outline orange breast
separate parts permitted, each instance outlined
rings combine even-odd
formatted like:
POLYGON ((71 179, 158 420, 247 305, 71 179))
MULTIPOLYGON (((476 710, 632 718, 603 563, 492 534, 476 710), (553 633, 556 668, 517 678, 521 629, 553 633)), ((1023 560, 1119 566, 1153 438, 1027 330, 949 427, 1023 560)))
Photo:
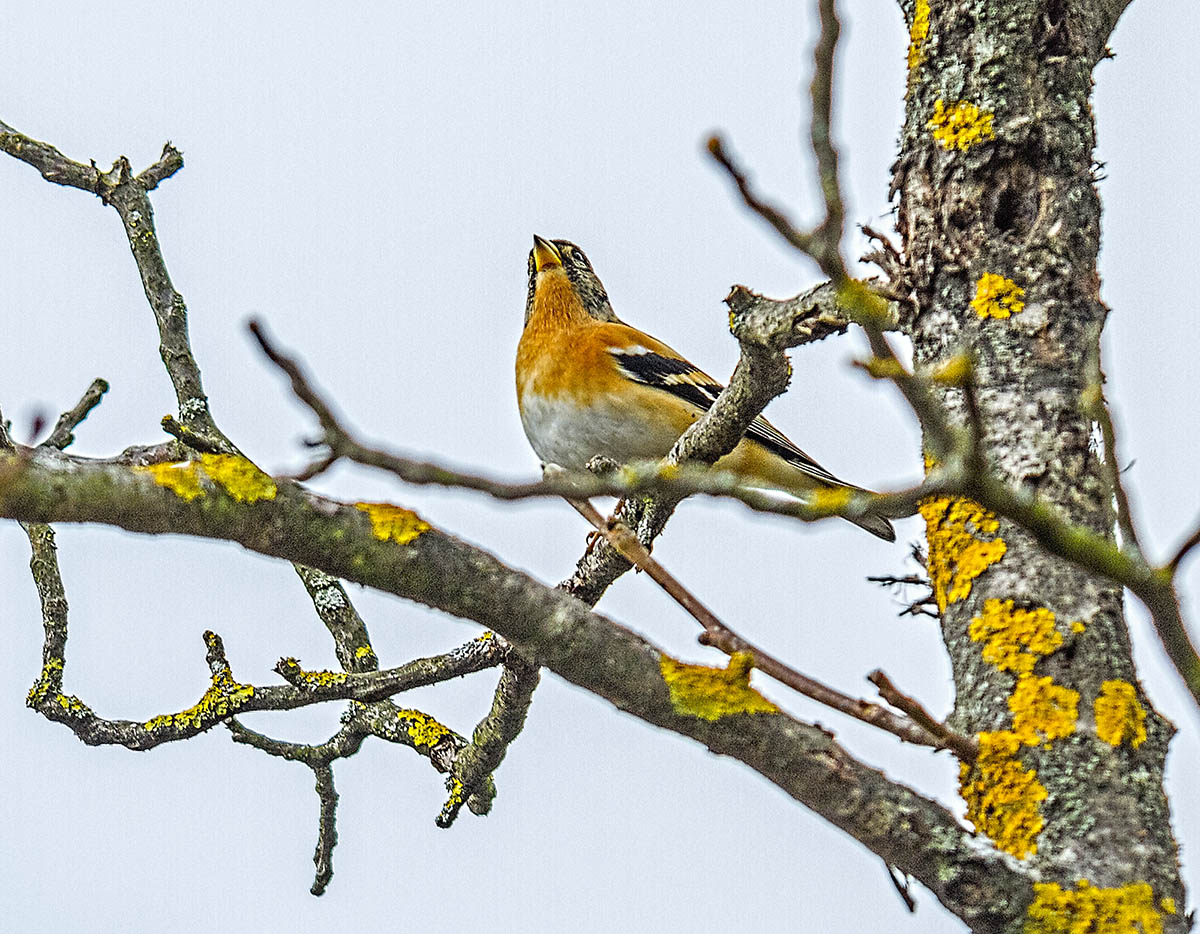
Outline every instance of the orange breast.
POLYGON ((616 378, 613 363, 606 344, 597 328, 602 325, 587 314, 565 274, 556 270, 544 274, 539 282, 530 317, 524 329, 517 349, 516 372, 518 397, 523 400, 529 392, 542 397, 572 396, 584 399, 616 378))

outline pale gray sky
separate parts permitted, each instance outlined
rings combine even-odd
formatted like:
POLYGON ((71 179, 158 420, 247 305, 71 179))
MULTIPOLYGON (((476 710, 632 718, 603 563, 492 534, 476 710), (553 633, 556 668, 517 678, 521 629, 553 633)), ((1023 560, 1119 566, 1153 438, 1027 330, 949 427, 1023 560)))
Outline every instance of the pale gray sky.
MULTIPOLYGON (((512 376, 531 234, 570 238, 587 250, 619 313, 724 376, 737 358, 721 299, 735 282, 781 297, 815 282, 817 275, 740 207, 700 150, 707 132, 720 127, 764 189, 811 217, 816 201, 801 133, 814 17, 809 3, 676 3, 399 5, 121 3, 116 7, 7 3, 0 46, 0 119, 78 159, 153 161, 167 138, 184 150, 187 167, 153 194, 165 258, 190 307, 193 341, 219 423, 268 471, 295 468, 313 426, 248 341, 243 322, 255 314, 310 367, 353 425, 393 446, 508 477, 532 477, 537 466, 516 418, 512 376)), ((336 769, 341 805, 335 879, 323 899, 310 897, 316 802, 309 771, 232 744, 224 730, 145 754, 88 747, 22 705, 40 665, 40 620, 20 529, 0 524, 0 607, 7 646, 0 661, 0 730, 9 757, 0 794, 0 906, 12 930, 106 931, 380 927, 553 931, 772 929, 943 933, 963 928, 920 889, 918 915, 905 914, 880 861, 741 766, 625 716, 550 675, 542 681, 525 732, 504 761, 493 815, 435 829, 443 783, 422 758, 375 741, 336 769)), ((1200 10, 1187 0, 1131 6, 1098 73, 1096 107, 1105 173, 1104 296, 1112 307, 1105 361, 1146 542, 1163 556, 1196 523, 1200 425, 1194 399, 1191 225, 1200 193, 1192 159, 1200 140, 1182 98, 1200 83, 1200 10)), ((59 551, 72 612, 66 686, 105 716, 139 718, 192 705, 207 684, 201 631, 218 630, 239 679, 266 684, 280 654, 332 666, 332 647, 289 567, 227 545, 63 526, 59 551)), ((78 434, 77 453, 99 455, 153 440, 173 398, 157 355, 155 331, 115 212, 0 158, 0 402, 22 441, 35 413, 57 414, 97 375, 113 389, 78 434)), ((741 631, 813 675, 856 693, 877 665, 939 712, 951 703, 948 664, 932 624, 896 619, 897 599, 864 582, 865 575, 906 571, 904 544, 888 546, 841 522, 803 528, 708 501, 682 506, 655 554, 741 631)), ((865 343, 855 334, 796 351, 793 390, 770 408, 771 419, 832 470, 862 484, 899 485, 920 475, 916 425, 891 392, 849 367, 865 343)), ((886 193, 902 109, 906 31, 892 3, 848 0, 837 106, 851 219, 888 227, 886 193)), ((550 583, 566 576, 585 542, 582 521, 560 502, 500 505, 472 494, 405 488, 361 471, 340 468, 316 486, 344 498, 391 498, 550 583)), ((1185 859, 1200 842, 1196 717, 1135 606, 1134 644, 1150 696, 1178 726, 1169 773, 1185 859)), ((822 722, 863 759, 953 805, 954 762, 898 744, 767 685, 787 709, 822 722)), ((356 593, 384 665, 447 649, 476 628, 386 596, 356 593)), ((716 658, 695 645, 695 625, 640 575, 616 584, 599 608, 688 659, 716 658)), ((467 733, 486 708, 495 677, 488 673, 404 699, 467 733)), ((290 738, 323 739, 337 720, 336 708, 247 718, 247 723, 290 738)), ((1200 561, 1188 568, 1189 597, 1200 589, 1200 561)), ((922 534, 906 520, 901 543, 922 534)))

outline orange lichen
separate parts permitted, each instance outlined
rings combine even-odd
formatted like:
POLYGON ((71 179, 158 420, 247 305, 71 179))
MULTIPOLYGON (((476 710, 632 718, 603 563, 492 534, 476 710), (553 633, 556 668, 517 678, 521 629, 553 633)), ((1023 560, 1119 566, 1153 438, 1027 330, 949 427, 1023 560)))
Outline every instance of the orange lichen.
POLYGON ((355 504, 358 509, 366 513, 370 519, 374 536, 381 541, 389 541, 403 545, 411 542, 432 527, 413 511, 385 503, 369 503, 361 502, 355 504))
MULTIPOLYGON (((1150 884, 1139 882, 1119 887, 1102 888, 1093 885, 1086 879, 1079 879, 1074 890, 1064 888, 1057 883, 1034 883, 1035 898, 1027 910, 1024 934, 1162 934, 1162 917, 1154 906, 1153 892, 1150 884)), ((1163 910, 1173 914, 1174 904, 1167 908, 1168 899, 1162 899, 1163 910)))
POLYGON ((777 713, 779 709, 749 685, 753 657, 747 653, 735 652, 730 657, 727 668, 714 668, 683 663, 665 655, 660 656, 660 670, 668 688, 672 705, 677 713, 711 721, 733 714, 777 713))
POLYGON ((1044 825, 1039 804, 1048 797, 1048 790, 1036 780, 1036 770, 1025 768, 1016 755, 1021 745, 1021 739, 1012 731, 978 733, 979 755, 974 765, 964 763, 960 768, 960 792, 967 805, 967 816, 977 829, 989 837, 997 847, 1022 860, 1037 850, 1036 840, 1044 825))
POLYGON ((969 596, 973 582, 986 568, 1002 559, 1007 549, 1006 543, 996 535, 1000 525, 995 516, 975 503, 966 499, 940 497, 921 501, 920 511, 925 520, 928 548, 927 567, 939 610, 944 611, 948 604, 969 596), (984 540, 980 535, 994 536, 984 540))
POLYGON ((221 454, 202 454, 200 462, 205 473, 238 502, 251 502, 274 499, 277 492, 277 487, 272 478, 247 459, 239 455, 221 454))
POLYGON ((956 149, 965 152, 977 143, 994 137, 992 126, 994 113, 982 109, 972 102, 961 100, 948 104, 939 98, 935 103, 934 112, 927 125, 933 132, 934 139, 945 149, 956 149))
POLYGON ((1040 677, 1029 674, 1024 674, 1019 677, 1013 693, 1007 701, 1012 715, 1012 731, 1024 745, 1035 746, 1073 734, 1078 718, 1079 691, 1054 684, 1050 677, 1040 677))
POLYGON ((1115 747, 1127 740, 1134 749, 1145 741, 1147 735, 1145 727, 1146 711, 1138 700, 1135 686, 1123 680, 1109 680, 1104 682, 1094 704, 1094 710, 1097 734, 1099 738, 1115 747))
POLYGON ((984 660, 1001 670, 1022 674, 1031 672, 1038 658, 1050 654, 1062 645, 1063 640, 1055 625, 1055 615, 1045 607, 1017 608, 1012 600, 989 599, 985 601, 982 615, 973 618, 968 631, 972 640, 986 642, 982 652, 984 660))
POLYGON ((1004 319, 1021 312, 1025 305, 1023 298, 1025 290, 1010 279, 998 274, 985 273, 978 279, 976 294, 970 304, 980 318, 990 318, 1004 319))

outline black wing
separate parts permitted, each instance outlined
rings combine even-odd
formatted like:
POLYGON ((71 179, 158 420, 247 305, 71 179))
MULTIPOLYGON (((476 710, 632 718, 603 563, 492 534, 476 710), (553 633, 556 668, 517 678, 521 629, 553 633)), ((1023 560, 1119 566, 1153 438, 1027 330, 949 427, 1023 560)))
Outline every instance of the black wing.
MULTIPOLYGON (((627 377, 645 385, 668 392, 706 411, 712 406, 724 387, 685 360, 656 353, 639 347, 635 349, 611 348, 611 352, 620 368, 627 377)), ((801 450, 764 418, 759 415, 746 431, 745 437, 754 441, 815 479, 840 486, 847 486, 801 450)))

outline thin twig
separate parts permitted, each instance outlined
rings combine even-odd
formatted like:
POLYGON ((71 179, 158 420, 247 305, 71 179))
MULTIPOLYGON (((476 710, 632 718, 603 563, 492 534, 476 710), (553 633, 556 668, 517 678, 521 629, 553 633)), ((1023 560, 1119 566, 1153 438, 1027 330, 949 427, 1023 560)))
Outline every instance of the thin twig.
POLYGON ((568 500, 572 506, 629 561, 653 579, 682 607, 700 623, 704 630, 699 639, 702 644, 716 647, 729 656, 738 652, 752 655, 754 667, 797 692, 824 705, 890 733, 907 742, 952 750, 962 761, 973 762, 977 754, 975 744, 934 721, 924 723, 899 716, 876 704, 844 694, 800 672, 746 640, 726 625, 659 562, 655 559, 630 530, 612 519, 605 520, 587 501, 568 500))
POLYGON ((1200 544, 1200 526, 1181 544, 1165 567, 1170 572, 1173 577, 1176 574, 1181 563, 1194 548, 1200 544))
POLYGON ((910 913, 915 913, 917 906, 910 889, 911 882, 909 877, 885 861, 884 865, 890 879, 903 902, 910 913))
POLYGON ((882 670, 877 669, 868 676, 868 680, 878 688, 881 697, 890 704, 900 710, 938 739, 940 745, 953 750, 962 761, 973 762, 978 754, 978 743, 951 730, 933 716, 915 699, 900 692, 882 670))
POLYGON ((104 395, 109 389, 109 385, 105 380, 98 378, 92 382, 79 401, 72 409, 60 415, 53 430, 43 444, 62 451, 74 441, 73 431, 101 401, 104 395))
POLYGON ((1104 467, 1116 506, 1118 528, 1121 532, 1123 546, 1140 555, 1144 555, 1137 533, 1128 496, 1125 489, 1117 456, 1117 443, 1115 426, 1103 389, 1105 378, 1100 361, 1100 332, 1098 327, 1085 338, 1088 342, 1088 350, 1085 363, 1088 384, 1084 392, 1085 409, 1089 415, 1099 426, 1104 448, 1104 467))
POLYGON ((313 766, 316 792, 319 800, 318 840, 315 849, 313 859, 316 869, 314 881, 310 889, 311 894, 319 896, 324 893, 333 875, 332 853, 338 838, 336 826, 336 812, 338 801, 331 765, 327 762, 313 766))

